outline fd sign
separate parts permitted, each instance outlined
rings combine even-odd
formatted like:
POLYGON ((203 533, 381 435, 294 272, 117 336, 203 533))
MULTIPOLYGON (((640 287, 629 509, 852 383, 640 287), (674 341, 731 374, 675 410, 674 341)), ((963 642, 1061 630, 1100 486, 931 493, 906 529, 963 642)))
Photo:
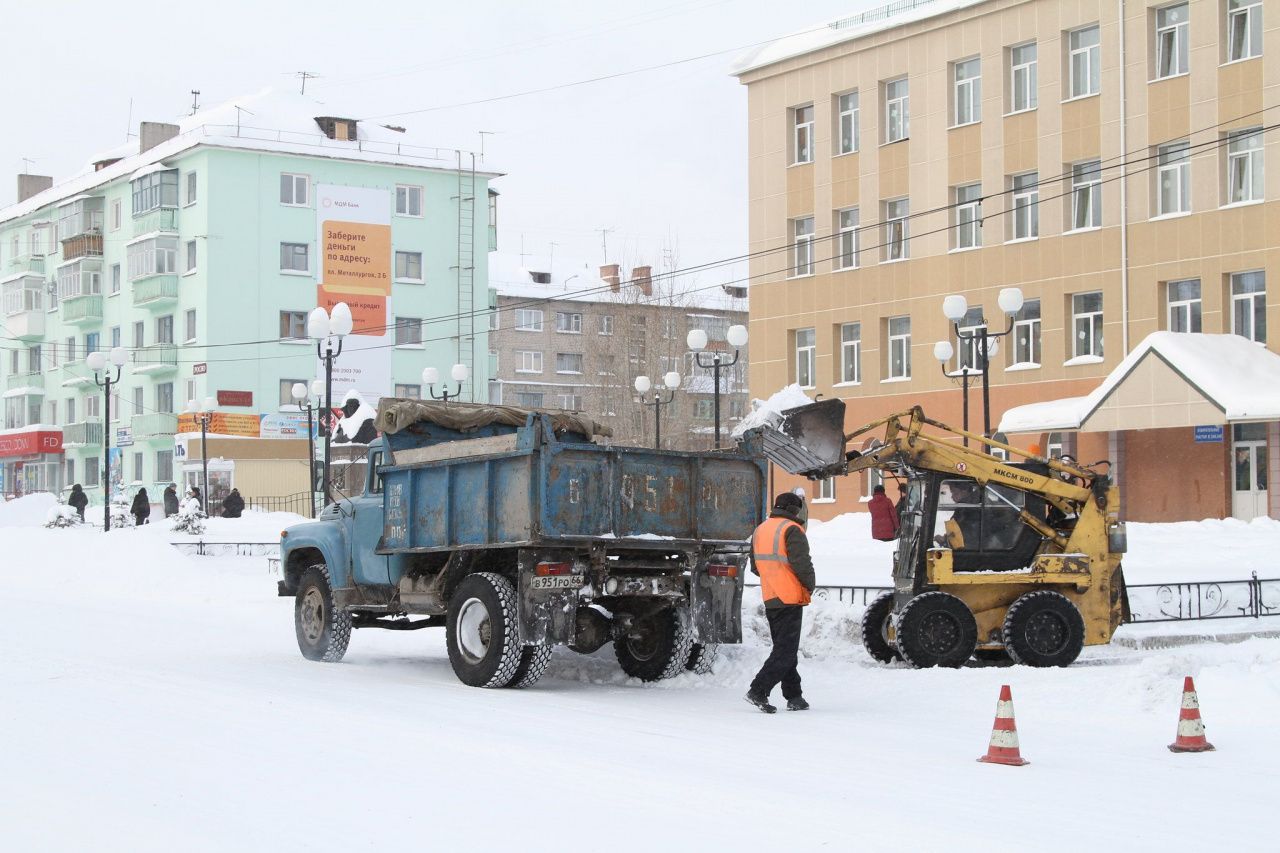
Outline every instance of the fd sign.
POLYGON ((50 453, 60 453, 62 449, 62 432, 58 431, 32 430, 32 431, 0 436, 0 457, 23 456, 50 453))

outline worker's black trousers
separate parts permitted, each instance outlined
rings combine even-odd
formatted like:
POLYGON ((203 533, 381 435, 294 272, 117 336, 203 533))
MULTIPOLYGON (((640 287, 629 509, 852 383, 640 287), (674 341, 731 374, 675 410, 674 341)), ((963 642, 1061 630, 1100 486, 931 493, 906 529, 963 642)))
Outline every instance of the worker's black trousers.
POLYGON ((804 606, 793 605, 772 609, 766 609, 766 616, 769 624, 772 643, 772 651, 750 686, 750 692, 757 697, 768 697, 774 687, 780 683, 784 699, 801 698, 801 679, 797 669, 798 655, 804 606))

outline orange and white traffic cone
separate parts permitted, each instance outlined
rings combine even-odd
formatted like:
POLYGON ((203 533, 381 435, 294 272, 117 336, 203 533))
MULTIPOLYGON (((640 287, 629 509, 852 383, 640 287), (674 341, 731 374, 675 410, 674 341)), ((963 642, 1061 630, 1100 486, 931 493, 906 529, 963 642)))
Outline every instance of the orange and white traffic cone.
POLYGON ((1003 684, 999 697, 993 729, 987 754, 979 758, 979 762, 1016 766, 1021 766, 1031 763, 1021 757, 1010 687, 1003 684))
POLYGON ((1174 743, 1168 746, 1169 750, 1177 753, 1213 751, 1215 747, 1207 741, 1203 722, 1200 714, 1198 698, 1192 678, 1188 675, 1184 681, 1184 685, 1176 739, 1174 743))

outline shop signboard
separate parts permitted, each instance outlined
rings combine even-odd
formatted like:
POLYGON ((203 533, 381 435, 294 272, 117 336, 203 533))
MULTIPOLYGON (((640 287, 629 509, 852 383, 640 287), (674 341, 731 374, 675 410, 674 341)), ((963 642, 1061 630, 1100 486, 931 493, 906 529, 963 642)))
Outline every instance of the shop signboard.
POLYGON ((0 457, 23 456, 62 452, 62 430, 30 430, 23 432, 17 432, 0 435, 0 457))
POLYGON ((1198 425, 1194 427, 1194 439, 1195 443, 1222 443, 1224 439, 1224 427, 1221 425, 1198 425))

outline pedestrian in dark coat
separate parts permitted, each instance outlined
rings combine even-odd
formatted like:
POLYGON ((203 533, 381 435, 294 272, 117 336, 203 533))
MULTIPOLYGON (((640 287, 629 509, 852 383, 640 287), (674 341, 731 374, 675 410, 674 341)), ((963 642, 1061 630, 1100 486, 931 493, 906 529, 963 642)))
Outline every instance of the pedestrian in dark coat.
POLYGON ((72 489, 67 501, 68 504, 77 510, 80 518, 83 521, 85 517, 85 512, 88 502, 87 494, 83 490, 81 485, 77 483, 73 485, 72 489))
POLYGON ((189 490, 189 496, 197 501, 202 511, 204 510, 203 496, 198 486, 192 486, 189 490))
POLYGON ((170 483, 163 493, 163 501, 165 516, 167 518, 176 515, 179 510, 179 500, 176 491, 176 483, 170 483))
POLYGON ((135 496, 132 502, 130 510, 135 519, 135 525, 140 526, 148 522, 151 509, 149 498, 145 488, 141 488, 135 496))
POLYGON ((907 505, 907 487, 902 484, 898 484, 899 497, 895 504, 895 508, 899 523, 901 526, 901 521, 906 511, 907 505))
POLYGON ((898 513, 894 505, 887 497, 883 485, 876 485, 873 490, 873 494, 868 504, 872 522, 872 538, 881 541, 891 541, 897 537, 900 524, 898 513))
POLYGON ((237 488, 232 490, 222 503, 222 516, 225 518, 240 518, 246 504, 245 503, 237 488))

